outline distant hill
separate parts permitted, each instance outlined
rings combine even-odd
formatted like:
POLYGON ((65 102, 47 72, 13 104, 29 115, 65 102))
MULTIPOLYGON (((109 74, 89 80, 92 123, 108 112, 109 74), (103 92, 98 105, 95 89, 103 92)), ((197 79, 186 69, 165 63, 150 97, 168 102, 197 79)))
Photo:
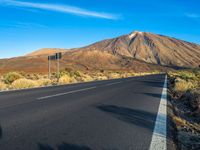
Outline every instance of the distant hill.
POLYGON ((45 55, 49 55, 53 54, 57 52, 62 52, 62 53, 66 52, 66 49, 52 48, 45 48, 38 50, 30 53, 25 56, 34 56, 45 55))
MULTIPOLYGON (((153 70, 167 70, 171 68, 180 67, 187 67, 192 68, 199 67, 200 63, 200 45, 188 42, 165 36, 151 33, 147 32, 142 32, 136 31, 129 34, 121 36, 116 38, 104 40, 90 45, 85 47, 72 49, 69 50, 65 49, 41 49, 33 52, 25 56, 7 59, 0 59, 0 73, 12 71, 39 72, 46 73, 48 70, 47 56, 59 52, 63 52, 63 57, 61 61, 61 69, 88 70, 133 70, 137 72, 153 70)), ((52 65, 55 70, 56 65, 52 60, 52 65)))

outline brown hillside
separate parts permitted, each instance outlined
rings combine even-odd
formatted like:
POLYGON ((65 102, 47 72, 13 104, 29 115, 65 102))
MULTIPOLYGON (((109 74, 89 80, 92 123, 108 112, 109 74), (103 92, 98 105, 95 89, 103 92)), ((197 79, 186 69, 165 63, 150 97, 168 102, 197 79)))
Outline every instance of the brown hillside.
POLYGON ((200 45, 195 44, 172 38, 160 35, 150 33, 146 32, 141 32, 135 31, 128 35, 124 35, 116 38, 105 40, 80 49, 78 50, 94 50, 107 51, 115 55, 117 55, 129 57, 144 61, 145 62, 161 65, 171 66, 190 67, 198 67, 200 64, 200 45))
MULTIPOLYGON (((71 51, 64 54, 62 59, 60 62, 61 71, 62 70, 68 69, 73 70, 83 70, 87 71, 104 70, 133 70, 136 72, 141 72, 153 70, 166 70, 166 68, 156 65, 149 64, 144 62, 133 59, 119 57, 114 55, 107 52, 95 51, 71 51)), ((0 60, 0 73, 4 73, 12 71, 20 71, 32 73, 47 73, 48 71, 48 64, 47 57, 45 56, 38 56, 36 57, 21 57, 8 59, 4 59, 0 60)), ((56 73, 56 61, 51 61, 52 67, 52 71, 56 73)))
MULTIPOLYGON (((44 73, 48 72, 48 63, 47 56, 55 53, 56 52, 63 52, 63 57, 61 61, 61 69, 86 70, 133 70, 137 72, 141 71, 158 70, 165 70, 175 66, 184 67, 198 67, 200 64, 200 45, 195 44, 183 41, 168 37, 145 32, 141 32, 135 31, 133 33, 115 38, 106 40, 99 42, 93 44, 86 47, 71 50, 59 49, 42 49, 34 52, 22 57, 13 58, 9 59, 0 59, 0 73, 3 73, 11 71, 38 72, 44 73)), ((55 71, 56 66, 56 62, 52 60, 52 65, 55 71)))
POLYGON ((38 50, 28 54, 25 56, 32 56, 47 55, 51 55, 55 53, 62 52, 62 53, 66 52, 66 49, 52 48, 44 48, 39 50, 38 50))

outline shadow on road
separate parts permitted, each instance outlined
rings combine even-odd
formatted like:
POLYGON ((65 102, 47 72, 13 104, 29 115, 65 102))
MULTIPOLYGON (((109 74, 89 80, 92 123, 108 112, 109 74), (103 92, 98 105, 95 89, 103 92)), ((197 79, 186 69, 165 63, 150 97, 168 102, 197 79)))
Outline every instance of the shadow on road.
POLYGON ((39 143, 38 146, 38 150, 92 150, 90 148, 86 146, 73 144, 65 143, 63 142, 62 144, 58 145, 57 145, 56 149, 55 149, 49 145, 47 144, 43 144, 39 143))
POLYGON ((165 118, 167 116, 165 116, 161 114, 155 114, 148 112, 140 110, 136 110, 129 108, 119 106, 111 105, 99 105, 101 106, 97 106, 97 108, 112 115, 114 117, 122 121, 127 123, 136 125, 140 127, 146 128, 147 129, 151 132, 153 133, 153 130, 159 137, 168 136, 165 138, 169 139, 168 135, 166 135, 165 131, 161 130, 158 130, 154 131, 154 129, 157 116, 158 117, 160 118, 158 123, 157 124, 162 127, 165 125, 166 125, 165 118))
POLYGON ((145 85, 153 87, 163 88, 163 86, 164 82, 158 81, 149 81, 145 80, 147 81, 141 81, 139 82, 143 82, 145 85))
POLYGON ((146 95, 157 99, 154 100, 159 100, 159 102, 161 98, 161 94, 151 93, 144 93, 140 92, 142 93, 138 92, 134 92, 134 94, 146 95))
POLYGON ((160 101, 161 98, 161 94, 149 93, 141 93, 155 98, 159 98, 160 101))
POLYGON ((114 117, 118 119, 127 123, 132 124, 149 129, 153 131, 155 121, 156 117, 156 114, 154 114, 147 112, 139 110, 130 109, 130 108, 123 107, 112 105, 101 105, 96 107, 102 111, 109 113, 114 117))
POLYGON ((3 134, 2 127, 0 125, 0 139, 1 139, 3 134))

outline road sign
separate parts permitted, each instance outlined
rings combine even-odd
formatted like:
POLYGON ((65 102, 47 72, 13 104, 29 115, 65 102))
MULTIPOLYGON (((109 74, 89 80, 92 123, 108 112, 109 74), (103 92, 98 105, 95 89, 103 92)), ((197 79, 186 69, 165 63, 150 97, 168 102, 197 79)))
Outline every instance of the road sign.
POLYGON ((62 53, 58 52, 60 53, 55 53, 55 55, 52 55, 48 56, 48 63, 49 75, 49 79, 51 75, 51 60, 57 60, 57 77, 59 81, 60 64, 59 60, 62 58, 62 53))
POLYGON ((48 56, 48 60, 57 60, 62 58, 62 53, 57 53, 54 55, 48 56))
POLYGON ((48 56, 48 60, 56 60, 56 56, 54 55, 50 55, 52 56, 48 56))
POLYGON ((56 53, 55 55, 56 59, 61 59, 62 57, 62 53, 56 53))

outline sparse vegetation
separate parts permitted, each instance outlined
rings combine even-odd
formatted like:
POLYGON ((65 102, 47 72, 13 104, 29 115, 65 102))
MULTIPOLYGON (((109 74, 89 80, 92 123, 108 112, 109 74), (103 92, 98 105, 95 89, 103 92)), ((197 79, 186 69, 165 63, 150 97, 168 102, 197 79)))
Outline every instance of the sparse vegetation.
POLYGON ((5 83, 0 81, 0 90, 5 90, 7 87, 5 83))
POLYGON ((21 89, 28 88, 37 87, 38 86, 36 81, 28 79, 22 78, 20 79, 18 79, 14 81, 11 85, 12 88, 15 89, 21 89))
POLYGON ((136 72, 128 71, 109 71, 104 70, 89 72, 90 71, 85 71, 85 72, 77 70, 78 71, 68 70, 70 69, 62 71, 61 71, 59 75, 59 80, 57 80, 57 76, 56 73, 52 73, 51 79, 48 79, 48 75, 34 73, 34 74, 23 73, 15 72, 11 72, 1 76, 0 81, 0 90, 15 89, 19 89, 37 87, 52 85, 65 84, 75 83, 80 82, 88 82, 98 80, 103 80, 120 78, 124 78, 134 76, 136 76, 159 73, 157 72, 135 73, 136 72))
POLYGON ((196 69, 194 70, 186 70, 173 72, 169 72, 170 81, 169 88, 171 97, 171 101, 173 105, 174 109, 174 116, 172 117, 175 124, 176 124, 177 132, 178 145, 179 149, 184 149, 182 150, 191 149, 200 149, 200 70, 196 69))
POLYGON ((77 81, 72 77, 69 75, 66 74, 62 76, 59 78, 59 83, 61 84, 74 83, 77 81))
POLYGON ((42 78, 42 79, 37 80, 37 85, 40 86, 44 86, 51 85, 52 81, 49 79, 42 78))
POLYGON ((15 72, 11 72, 4 75, 4 80, 6 84, 10 84, 16 80, 22 78, 22 75, 19 73, 15 72))
POLYGON ((193 83, 189 81, 181 80, 177 80, 175 84, 174 90, 180 92, 182 92, 194 89, 195 87, 194 83, 193 83))

